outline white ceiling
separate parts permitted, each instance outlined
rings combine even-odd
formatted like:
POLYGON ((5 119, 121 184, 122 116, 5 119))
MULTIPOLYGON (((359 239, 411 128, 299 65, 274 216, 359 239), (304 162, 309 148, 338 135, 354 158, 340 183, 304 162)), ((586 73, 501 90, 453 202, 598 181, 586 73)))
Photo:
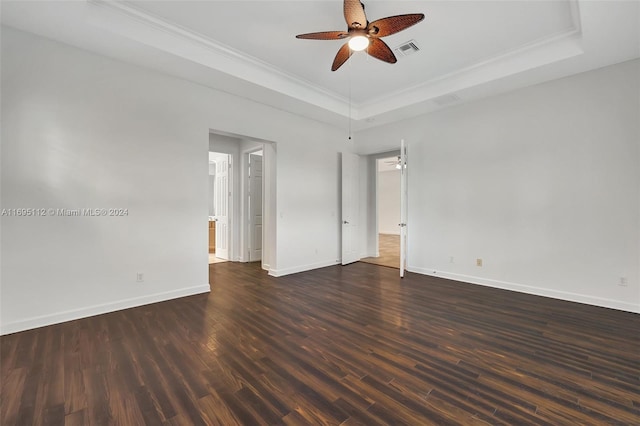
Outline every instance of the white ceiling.
POLYGON ((391 65, 370 57, 362 52, 356 54, 336 72, 329 71, 332 61, 342 41, 299 40, 294 36, 301 33, 345 29, 341 0, 299 1, 152 1, 108 2, 100 0, 52 1, 23 1, 1 0, 2 23, 122 60, 158 70, 332 124, 344 125, 350 115, 356 129, 382 124, 513 89, 640 57, 640 7, 637 1, 580 1, 574 0, 530 1, 364 1, 369 20, 405 13, 425 13, 424 21, 404 31, 384 38, 391 48, 413 39, 422 50, 391 65))

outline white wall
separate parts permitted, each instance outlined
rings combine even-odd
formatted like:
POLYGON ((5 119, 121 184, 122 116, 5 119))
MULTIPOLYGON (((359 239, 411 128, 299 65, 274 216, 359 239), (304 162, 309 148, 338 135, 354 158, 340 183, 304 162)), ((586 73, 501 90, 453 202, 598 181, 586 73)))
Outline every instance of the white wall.
POLYGON ((339 238, 340 230, 339 150, 345 149, 344 134, 342 130, 335 131, 325 126, 318 125, 307 129, 299 128, 295 130, 298 143, 285 150, 281 143, 277 143, 277 226, 278 240, 277 259, 278 267, 270 271, 277 276, 330 265, 338 263, 341 255, 339 238), (315 140, 337 141, 333 151, 327 146, 323 147, 315 140), (309 133, 313 133, 313 138, 309 138, 309 133), (282 167, 283 163, 289 167, 282 167))
POLYGON ((282 274, 333 263, 338 257, 337 150, 343 146, 343 131, 323 124, 195 84, 96 55, 32 35, 2 27, 2 121, 1 208, 127 208, 127 217, 2 217, 0 312, 1 332, 5 333, 208 290, 207 232, 208 151, 210 129, 277 142, 277 240, 278 254, 273 258, 272 273, 282 274), (144 283, 135 283, 138 271, 145 273, 144 283))
MULTIPOLYGON (((263 218, 263 239, 262 268, 268 271, 274 270, 277 263, 277 228, 278 218, 276 200, 277 202, 277 185, 273 184, 277 181, 276 143, 266 143, 263 147, 263 180, 264 184, 263 203, 263 210, 266 214, 263 218)), ((338 240, 336 237, 336 244, 338 240)))
POLYGON ((397 225, 401 222, 400 213, 400 170, 378 171, 377 201, 378 211, 378 233, 387 234, 400 235, 400 227, 397 225))
POLYGON ((636 60, 444 110, 410 120, 361 132, 355 135, 360 153, 378 152, 396 147, 393 142, 403 138, 409 142, 409 267, 411 271, 442 276, 464 281, 631 311, 640 312, 640 129, 640 61, 636 60), (483 258, 484 267, 476 267, 476 258, 483 258), (618 285, 622 276, 627 278, 627 286, 618 285))

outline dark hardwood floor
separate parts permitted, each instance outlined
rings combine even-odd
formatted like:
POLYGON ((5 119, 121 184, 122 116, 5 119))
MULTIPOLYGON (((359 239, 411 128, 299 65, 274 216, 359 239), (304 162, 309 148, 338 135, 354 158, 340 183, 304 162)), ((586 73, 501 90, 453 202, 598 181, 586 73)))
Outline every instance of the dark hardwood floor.
POLYGON ((271 279, 255 264, 222 263, 210 265, 212 293, 170 301, 1 337, 2 425, 259 425, 263 424, 424 425, 473 424, 518 425, 640 425, 640 315, 554 300, 411 274, 401 281, 394 269, 362 263, 329 268, 271 279))

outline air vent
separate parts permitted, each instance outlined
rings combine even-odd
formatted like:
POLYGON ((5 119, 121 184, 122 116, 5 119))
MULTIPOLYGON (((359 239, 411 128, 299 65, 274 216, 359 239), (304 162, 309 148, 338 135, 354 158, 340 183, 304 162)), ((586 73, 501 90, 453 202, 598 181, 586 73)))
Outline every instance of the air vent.
POLYGON ((400 56, 408 56, 420 50, 415 41, 416 40, 411 40, 407 42, 406 42, 399 46, 394 49, 395 53, 400 56))
POLYGON ((439 106, 443 106, 451 104, 457 102, 461 100, 460 97, 455 94, 447 94, 433 99, 432 101, 439 106))

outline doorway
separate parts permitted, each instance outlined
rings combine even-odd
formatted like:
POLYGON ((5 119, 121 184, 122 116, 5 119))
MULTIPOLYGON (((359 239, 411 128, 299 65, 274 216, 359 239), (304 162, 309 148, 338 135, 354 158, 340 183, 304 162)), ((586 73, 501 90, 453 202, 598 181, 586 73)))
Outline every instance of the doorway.
POLYGON ((360 261, 395 268, 400 268, 400 233, 401 213, 401 163, 399 154, 375 159, 375 189, 376 235, 377 239, 376 256, 364 258, 360 261))
POLYGON ((216 263, 225 262, 229 260, 229 246, 231 225, 230 220, 230 207, 233 203, 231 188, 232 188, 232 176, 230 172, 232 160, 231 155, 219 152, 209 152, 209 194, 208 198, 209 220, 208 233, 209 231, 209 264, 216 263))
POLYGON ((231 262, 261 262, 262 269, 271 272, 275 267, 276 263, 276 143, 232 134, 209 131, 209 155, 222 155, 222 161, 218 156, 215 165, 215 177, 210 179, 210 194, 213 194, 215 207, 213 220, 216 234, 215 259, 221 258, 231 262), (226 228, 220 226, 226 213, 226 228), (226 246, 221 253, 219 247, 226 242, 226 246), (224 178, 226 169, 226 187, 224 178), (217 236, 222 231, 225 235, 217 236), (228 167, 224 168, 226 159, 228 167), (226 237, 225 241, 219 240, 226 237))

